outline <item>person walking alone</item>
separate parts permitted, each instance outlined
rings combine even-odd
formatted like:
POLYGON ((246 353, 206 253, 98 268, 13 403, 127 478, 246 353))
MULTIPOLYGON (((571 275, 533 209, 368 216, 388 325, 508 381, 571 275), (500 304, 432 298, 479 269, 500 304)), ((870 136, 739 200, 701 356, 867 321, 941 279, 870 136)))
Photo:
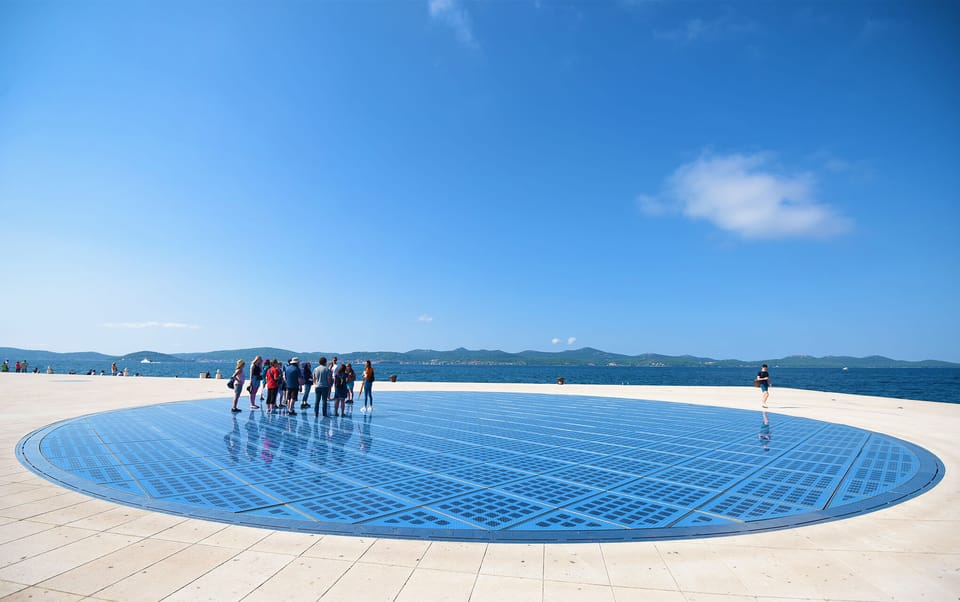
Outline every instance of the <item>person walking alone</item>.
POLYGON ((756 378, 756 381, 762 392, 762 396, 761 400, 763 408, 768 408, 767 402, 769 395, 770 378, 767 365, 763 364, 756 378))

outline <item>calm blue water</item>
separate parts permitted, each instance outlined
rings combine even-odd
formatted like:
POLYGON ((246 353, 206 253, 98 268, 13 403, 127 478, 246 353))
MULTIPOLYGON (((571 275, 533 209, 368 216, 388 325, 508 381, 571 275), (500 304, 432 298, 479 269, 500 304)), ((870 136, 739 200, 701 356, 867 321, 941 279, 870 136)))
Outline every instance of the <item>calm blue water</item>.
MULTIPOLYGON (((759 368, 669 368, 582 366, 575 367, 539 366, 450 366, 382 363, 375 365, 378 380, 385 380, 393 373, 402 381, 505 383, 554 383, 560 375, 570 384, 610 384, 704 386, 727 386, 750 385, 759 368)), ((960 368, 905 369, 849 369, 801 368, 781 369, 773 368, 770 375, 774 386, 898 398, 960 403, 960 368)), ((119 365, 133 375, 197 378, 201 372, 216 373, 218 368, 226 378, 233 372, 234 363, 204 362, 180 362, 176 363, 129 364, 119 365)), ((72 370, 82 375, 91 369, 110 371, 109 364, 103 366, 78 363, 65 363, 52 366, 56 373, 63 374, 72 370)), ((355 361, 354 367, 362 366, 362 361, 355 361)))

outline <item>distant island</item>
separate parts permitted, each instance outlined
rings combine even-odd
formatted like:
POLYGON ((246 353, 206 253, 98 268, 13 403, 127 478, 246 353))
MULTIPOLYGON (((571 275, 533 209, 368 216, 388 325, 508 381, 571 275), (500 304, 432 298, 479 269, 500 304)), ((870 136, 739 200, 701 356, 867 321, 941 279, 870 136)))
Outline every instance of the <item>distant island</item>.
POLYGON ((267 347, 192 353, 165 354, 151 351, 140 351, 119 356, 114 356, 92 352, 55 353, 47 351, 0 347, 0 359, 7 359, 13 362, 24 359, 33 364, 65 361, 166 363, 171 362, 227 362, 242 358, 249 362, 255 356, 285 360, 298 355, 302 361, 314 361, 321 356, 332 357, 336 355, 345 361, 358 362, 368 359, 376 363, 444 365, 582 366, 679 367, 710 367, 731 368, 754 367, 764 362, 778 368, 959 368, 960 364, 938 360, 906 361, 879 356, 858 357, 793 355, 781 358, 764 358, 753 360, 717 359, 687 355, 677 356, 654 354, 627 355, 611 353, 588 347, 556 352, 526 351, 511 353, 498 350, 470 350, 462 348, 446 351, 416 349, 405 352, 366 351, 346 352, 316 351, 307 352, 267 347))

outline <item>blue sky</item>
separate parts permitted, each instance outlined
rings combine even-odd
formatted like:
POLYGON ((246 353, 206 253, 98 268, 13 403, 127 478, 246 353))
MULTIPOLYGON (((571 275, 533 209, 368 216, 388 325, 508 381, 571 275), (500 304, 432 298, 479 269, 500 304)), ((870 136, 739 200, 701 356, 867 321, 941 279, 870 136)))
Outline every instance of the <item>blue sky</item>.
POLYGON ((0 345, 58 350, 182 352, 260 346, 333 351, 477 348, 561 350, 586 346, 630 354, 650 352, 746 359, 838 354, 960 361, 960 9, 955 2, 587 2, 434 0, 393 2, 59 2, 0 0, 0 190, 4 287, 0 345))

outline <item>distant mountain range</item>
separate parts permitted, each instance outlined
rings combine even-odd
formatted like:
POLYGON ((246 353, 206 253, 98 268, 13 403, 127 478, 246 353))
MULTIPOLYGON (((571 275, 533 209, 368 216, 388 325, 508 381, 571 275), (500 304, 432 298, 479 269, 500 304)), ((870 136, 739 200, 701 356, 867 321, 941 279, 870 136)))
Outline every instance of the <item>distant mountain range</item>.
POLYGON ((512 353, 496 350, 470 350, 463 348, 445 351, 415 349, 407 352, 302 352, 268 347, 192 353, 165 354, 145 350, 118 356, 89 352, 59 353, 47 351, 0 347, 0 359, 5 358, 13 362, 24 359, 35 366, 43 362, 60 362, 67 361, 99 363, 116 362, 139 362, 146 358, 151 362, 225 362, 243 358, 249 362, 255 356, 285 360, 298 355, 302 361, 313 361, 322 356, 330 358, 337 354, 343 361, 358 362, 368 359, 376 363, 474 365, 588 366, 689 367, 754 367, 761 363, 781 368, 958 368, 960 364, 935 360, 905 361, 879 356, 860 357, 834 356, 817 357, 801 355, 756 360, 716 359, 686 355, 674 356, 655 354, 626 355, 606 352, 588 347, 557 352, 527 351, 512 353))

